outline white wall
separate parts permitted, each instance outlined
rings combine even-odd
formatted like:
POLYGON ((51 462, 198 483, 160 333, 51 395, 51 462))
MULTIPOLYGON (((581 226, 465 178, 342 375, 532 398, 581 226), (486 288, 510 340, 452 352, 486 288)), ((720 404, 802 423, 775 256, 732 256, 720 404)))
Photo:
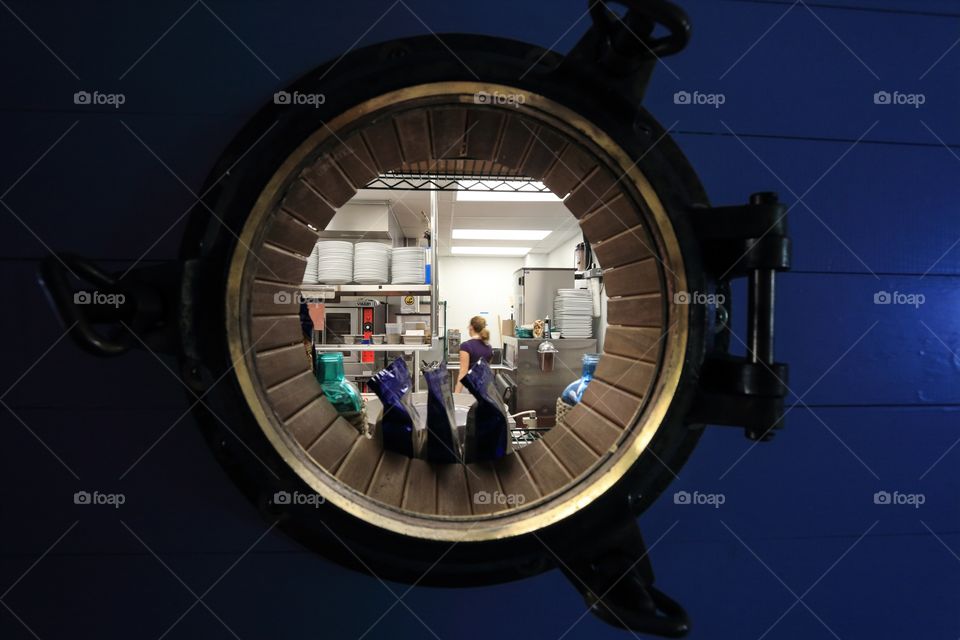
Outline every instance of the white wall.
POLYGON ((555 268, 575 268, 574 256, 574 252, 576 245, 583 241, 582 234, 578 233, 570 238, 547 255, 546 263, 540 266, 555 268))
POLYGON ((484 315, 487 319, 491 334, 491 344, 496 347, 501 346, 500 330, 497 315, 504 319, 509 319, 513 300, 513 273, 524 266, 523 258, 455 257, 439 257, 439 297, 447 302, 447 326, 451 329, 460 329, 463 341, 469 338, 468 328, 469 320, 473 315, 484 315))
POLYGON ((543 253, 528 253, 524 258, 523 262, 525 267, 548 267, 549 254, 543 253))

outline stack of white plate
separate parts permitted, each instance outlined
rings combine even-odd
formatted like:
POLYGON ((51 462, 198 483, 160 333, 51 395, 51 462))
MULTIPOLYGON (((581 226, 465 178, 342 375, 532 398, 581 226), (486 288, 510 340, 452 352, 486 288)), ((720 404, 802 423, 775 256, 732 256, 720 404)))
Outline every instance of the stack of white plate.
POLYGON ((561 336, 565 338, 592 338, 593 310, 593 303, 590 291, 585 289, 558 289, 554 302, 554 317, 551 324, 560 330, 561 336))
POLYGON ((392 284, 425 284, 425 250, 420 247, 404 247, 392 249, 392 284))
POLYGON ((318 249, 316 245, 314 245, 313 249, 307 260, 307 265, 304 273, 303 280, 303 284, 316 284, 318 281, 318 268, 319 262, 318 253, 318 249))
POLYGON ((330 240, 316 242, 317 262, 317 282, 321 284, 343 284, 350 283, 353 278, 354 244, 347 241, 335 241, 330 240))
POLYGON ((360 242, 355 245, 353 272, 354 283, 363 284, 384 284, 389 282, 390 247, 386 244, 374 242, 360 242))

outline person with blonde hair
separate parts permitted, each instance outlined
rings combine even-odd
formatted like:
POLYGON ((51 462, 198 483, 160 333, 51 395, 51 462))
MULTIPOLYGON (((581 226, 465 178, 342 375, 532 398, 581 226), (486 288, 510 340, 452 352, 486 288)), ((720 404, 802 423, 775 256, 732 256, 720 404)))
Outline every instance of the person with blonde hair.
POLYGON ((467 373, 479 360, 483 359, 489 364, 493 354, 493 350, 489 343, 490 335, 486 320, 481 316, 475 316, 470 319, 468 329, 471 339, 461 343, 459 353, 459 371, 455 393, 463 393, 463 385, 461 381, 467 373))

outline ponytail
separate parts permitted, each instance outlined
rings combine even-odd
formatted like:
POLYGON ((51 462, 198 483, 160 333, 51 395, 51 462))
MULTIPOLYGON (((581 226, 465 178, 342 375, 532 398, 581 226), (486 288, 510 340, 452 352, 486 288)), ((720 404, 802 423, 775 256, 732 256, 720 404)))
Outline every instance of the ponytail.
POLYGON ((475 316, 470 319, 470 326, 473 330, 484 343, 489 343, 490 337, 490 332, 487 326, 486 320, 481 316, 475 316))

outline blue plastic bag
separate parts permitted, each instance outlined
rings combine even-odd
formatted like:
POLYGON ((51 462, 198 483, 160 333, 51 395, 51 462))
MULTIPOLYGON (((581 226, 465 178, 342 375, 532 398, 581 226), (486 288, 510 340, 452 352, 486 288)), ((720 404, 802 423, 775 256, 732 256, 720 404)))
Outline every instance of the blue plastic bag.
POLYGON ((495 393, 493 369, 481 358, 467 373, 461 381, 465 388, 474 396, 477 401, 470 411, 464 445, 464 460, 468 462, 500 459, 506 454, 510 419, 505 406, 495 393))
POLYGON ((418 413, 412 402, 411 395, 411 377, 403 358, 397 358, 384 369, 376 373, 368 382, 368 386, 376 393, 382 404, 382 410, 378 429, 384 448, 414 458, 414 431, 419 419, 418 413))
POLYGON ((444 365, 432 368, 424 368, 423 373, 427 386, 426 459, 432 462, 443 463, 456 463, 462 460, 461 446, 456 435, 455 407, 450 386, 450 377, 444 365))

